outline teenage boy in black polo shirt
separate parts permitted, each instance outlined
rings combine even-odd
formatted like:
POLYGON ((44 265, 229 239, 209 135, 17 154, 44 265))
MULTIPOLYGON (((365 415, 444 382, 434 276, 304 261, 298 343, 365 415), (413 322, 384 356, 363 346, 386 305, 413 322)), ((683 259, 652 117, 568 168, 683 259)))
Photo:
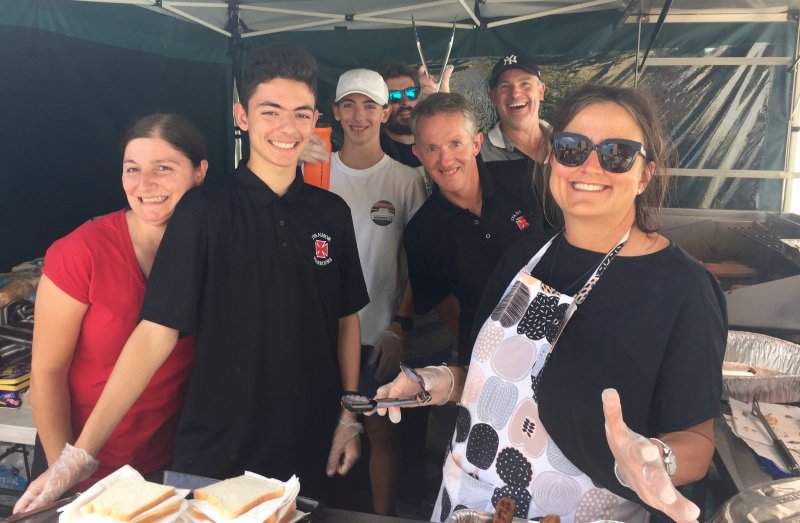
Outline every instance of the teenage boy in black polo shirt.
POLYGON ((54 464, 37 488, 44 488, 43 497, 65 491, 91 467, 92 459, 171 350, 181 332, 196 334, 195 359, 177 435, 173 470, 220 478, 235 476, 249 470, 284 480, 297 473, 305 495, 324 497, 327 475, 346 474, 358 457, 360 424, 339 406, 342 390, 357 389, 361 341, 357 312, 368 302, 349 209, 340 197, 305 184, 296 162, 315 125, 316 60, 304 50, 288 44, 275 44, 252 52, 241 86, 241 103, 234 107, 236 122, 250 137, 250 156, 223 185, 213 188, 205 186, 184 196, 170 221, 152 269, 138 327, 130 337, 95 408, 73 448, 65 448, 60 470, 54 464))
POLYGON ((495 265, 506 249, 528 229, 541 230, 544 222, 541 206, 532 188, 532 176, 527 160, 494 162, 490 170, 479 158, 483 137, 477 128, 477 115, 468 101, 460 94, 436 93, 418 103, 412 114, 411 124, 415 139, 414 151, 435 183, 434 192, 408 224, 404 241, 408 259, 409 272, 416 313, 423 313, 435 308, 444 322, 459 338, 459 364, 469 364, 472 345, 470 335, 475 312, 484 286, 495 265))

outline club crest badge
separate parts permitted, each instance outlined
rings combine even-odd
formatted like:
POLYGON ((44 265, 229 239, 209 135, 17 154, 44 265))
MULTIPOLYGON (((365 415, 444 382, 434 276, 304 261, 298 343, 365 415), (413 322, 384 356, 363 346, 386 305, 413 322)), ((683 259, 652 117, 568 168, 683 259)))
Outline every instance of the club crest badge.
POLYGON ((523 214, 522 210, 517 210, 512 214, 510 218, 517 226, 519 230, 523 230, 529 227, 529 223, 526 218, 523 214))
POLYGON ((332 259, 330 255, 330 247, 331 237, 324 233, 316 233, 311 236, 314 243, 314 262, 320 266, 325 266, 331 263, 332 259))

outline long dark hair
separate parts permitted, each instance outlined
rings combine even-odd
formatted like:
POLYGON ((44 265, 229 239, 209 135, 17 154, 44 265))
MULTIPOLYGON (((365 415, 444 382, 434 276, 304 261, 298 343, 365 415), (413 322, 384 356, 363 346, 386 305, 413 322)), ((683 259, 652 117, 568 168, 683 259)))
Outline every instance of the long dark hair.
MULTIPOLYGON (((660 210, 670 190, 670 182, 666 172, 667 166, 674 161, 674 150, 669 141, 656 103, 647 94, 627 88, 597 85, 586 85, 569 95, 560 102, 551 121, 554 132, 561 132, 586 107, 593 104, 615 104, 627 110, 641 130, 647 161, 655 163, 655 169, 650 181, 642 193, 635 197, 635 223, 643 231, 648 233, 660 230, 660 210)), ((544 203, 546 216, 551 223, 563 225, 563 216, 550 195, 549 184, 551 166, 549 160, 544 169, 544 203)))
POLYGON ((187 157, 195 168, 199 167, 201 162, 207 159, 207 149, 205 140, 201 132, 192 122, 182 115, 167 113, 156 113, 141 118, 133 122, 128 128, 122 139, 121 145, 123 152, 130 141, 139 138, 161 138, 178 150, 187 157))

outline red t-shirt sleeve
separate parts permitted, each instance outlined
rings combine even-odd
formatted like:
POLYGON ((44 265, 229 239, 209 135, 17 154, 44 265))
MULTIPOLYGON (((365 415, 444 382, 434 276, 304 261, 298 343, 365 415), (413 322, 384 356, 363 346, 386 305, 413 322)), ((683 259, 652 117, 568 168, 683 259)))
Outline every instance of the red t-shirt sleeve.
POLYGON ((43 273, 61 290, 81 303, 89 304, 90 285, 94 262, 91 251, 83 240, 79 229, 69 235, 54 242, 46 252, 43 268, 43 273))

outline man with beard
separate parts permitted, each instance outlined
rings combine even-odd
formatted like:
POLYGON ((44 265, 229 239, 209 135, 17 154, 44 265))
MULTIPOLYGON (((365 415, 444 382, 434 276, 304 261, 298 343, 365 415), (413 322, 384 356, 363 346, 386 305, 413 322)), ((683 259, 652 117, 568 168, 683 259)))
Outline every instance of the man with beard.
POLYGON ((498 114, 499 122, 486 134, 481 153, 484 162, 525 159, 531 159, 541 165, 545 159, 550 131, 550 125, 539 118, 540 104, 543 100, 546 87, 542 80, 538 66, 532 57, 521 54, 509 54, 498 61, 493 68, 488 82, 490 98, 498 114))
MULTIPOLYGON (((425 70, 422 66, 417 70, 413 66, 399 62, 387 62, 376 67, 376 71, 384 78, 389 90, 389 102, 392 110, 389 119, 383 127, 383 132, 381 136, 381 146, 385 153, 395 160, 412 167, 419 167, 421 163, 411 150, 414 140, 410 127, 411 111, 418 101, 435 91, 435 79, 426 75, 425 70)), ((443 73, 444 77, 440 91, 449 92, 449 79, 453 70, 453 66, 448 66, 443 73)))
POLYGON ((391 111, 389 118, 383 127, 380 139, 381 147, 385 153, 395 160, 412 167, 417 167, 422 165, 410 149, 414 140, 409 126, 411 111, 419 99, 420 89, 416 82, 417 74, 416 70, 413 66, 398 62, 389 62, 379 66, 375 69, 383 78, 389 88, 389 100, 391 111))

